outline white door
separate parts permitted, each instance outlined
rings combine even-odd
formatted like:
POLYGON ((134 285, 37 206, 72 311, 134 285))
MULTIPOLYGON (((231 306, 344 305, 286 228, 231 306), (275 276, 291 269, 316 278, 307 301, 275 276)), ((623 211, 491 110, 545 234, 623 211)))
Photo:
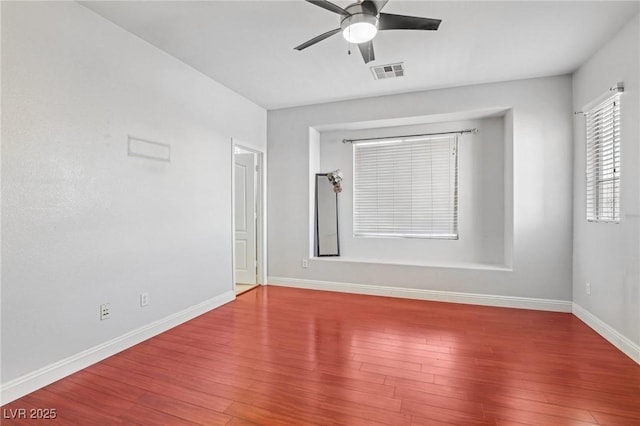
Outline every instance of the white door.
POLYGON ((257 284, 256 257, 256 216, 255 193, 255 182, 256 162, 254 153, 239 153, 234 155, 235 159, 235 246, 236 272, 236 283, 249 284, 257 284))

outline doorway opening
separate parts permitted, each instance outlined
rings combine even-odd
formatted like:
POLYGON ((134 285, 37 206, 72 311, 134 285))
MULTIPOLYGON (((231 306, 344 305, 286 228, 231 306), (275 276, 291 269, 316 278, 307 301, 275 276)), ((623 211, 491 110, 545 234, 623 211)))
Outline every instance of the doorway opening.
POLYGON ((236 296, 252 289, 263 283, 264 276, 263 267, 263 232, 264 228, 263 217, 263 178, 262 174, 263 166, 263 156, 261 152, 234 143, 233 148, 233 186, 234 260, 234 288, 236 296))

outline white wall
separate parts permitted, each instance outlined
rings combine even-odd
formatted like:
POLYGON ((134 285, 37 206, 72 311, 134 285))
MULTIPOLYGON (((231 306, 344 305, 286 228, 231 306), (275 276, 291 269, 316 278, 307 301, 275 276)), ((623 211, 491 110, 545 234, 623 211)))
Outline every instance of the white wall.
POLYGON ((2 380, 3 384, 193 306, 228 293, 232 296, 231 167, 231 137, 266 147, 266 111, 75 2, 2 2, 2 380), (127 135, 170 144, 172 162, 168 163, 127 156, 127 135), (99 322, 98 307, 110 301, 112 319, 99 322), (150 293, 150 305, 140 309, 138 296, 143 290, 150 293))
POLYGON ((320 156, 321 170, 326 172, 340 168, 343 172, 343 190, 339 195, 339 218, 341 258, 367 261, 435 265, 486 264, 506 266, 504 255, 504 124, 501 116, 481 119, 406 126, 399 126, 360 130, 335 130, 322 133, 320 156), (406 135, 453 131, 478 128, 478 134, 464 134, 458 136, 458 218, 459 238, 455 240, 412 238, 353 238, 353 145, 342 143, 343 139, 406 135))
POLYGON ((268 231, 270 260, 269 265, 270 282, 287 284, 320 282, 351 283, 372 286, 471 293, 571 301, 572 198, 572 125, 571 80, 569 76, 553 77, 421 92, 278 110, 268 112, 269 181, 268 188, 269 220, 268 231), (311 259, 309 269, 301 268, 301 259, 309 254, 309 184, 309 128, 335 128, 341 123, 347 128, 349 123, 496 110, 510 110, 505 119, 513 122, 505 125, 505 194, 513 199, 512 252, 504 254, 513 256, 513 270, 497 270, 451 267, 408 266, 381 262, 371 263, 311 259))
POLYGON ((621 219, 619 224, 588 223, 585 218, 585 124, 583 116, 576 116, 574 124, 574 226, 573 299, 575 303, 637 345, 637 361, 640 362, 640 121, 640 16, 636 16, 611 40, 605 45, 575 73, 573 81, 573 102, 575 111, 581 111, 584 105, 606 92, 619 81, 624 82, 625 91, 621 100, 621 219), (591 296, 586 295, 585 286, 588 281, 591 285, 591 296))

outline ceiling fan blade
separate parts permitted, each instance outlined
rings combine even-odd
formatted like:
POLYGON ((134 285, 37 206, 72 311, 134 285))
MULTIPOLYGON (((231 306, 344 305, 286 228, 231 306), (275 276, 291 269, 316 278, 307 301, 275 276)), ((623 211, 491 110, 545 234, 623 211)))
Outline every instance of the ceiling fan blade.
POLYGON ((441 22, 441 19, 436 19, 390 14, 380 13, 378 29, 381 30, 405 29, 412 30, 437 30, 441 22))
POLYGON ((372 12, 372 13, 377 15, 382 9, 386 4, 389 0, 365 0, 362 2, 362 6, 366 8, 372 12))
POLYGON ((302 44, 294 48, 296 50, 300 51, 321 41, 341 31, 341 28, 336 28, 338 29, 331 30, 313 38, 302 44))
POLYGON ((358 44, 358 46, 364 60, 365 64, 370 62, 371 61, 375 60, 375 56, 372 39, 370 41, 363 43, 358 44))
POLYGON ((317 6, 338 14, 346 16, 351 16, 351 14, 349 13, 344 9, 326 0, 305 0, 308 2, 317 6))

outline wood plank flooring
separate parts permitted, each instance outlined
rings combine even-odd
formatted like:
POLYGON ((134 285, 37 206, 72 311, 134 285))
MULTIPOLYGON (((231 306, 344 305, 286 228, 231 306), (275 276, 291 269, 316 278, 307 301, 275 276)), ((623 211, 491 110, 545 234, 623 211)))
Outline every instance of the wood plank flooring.
POLYGON ((81 425, 364 425, 640 425, 640 367, 569 313, 555 313, 386 298, 263 286, 240 295, 237 300, 2 407, 2 425, 46 424, 81 425), (56 408, 57 417, 52 420, 8 419, 15 410, 56 408))

